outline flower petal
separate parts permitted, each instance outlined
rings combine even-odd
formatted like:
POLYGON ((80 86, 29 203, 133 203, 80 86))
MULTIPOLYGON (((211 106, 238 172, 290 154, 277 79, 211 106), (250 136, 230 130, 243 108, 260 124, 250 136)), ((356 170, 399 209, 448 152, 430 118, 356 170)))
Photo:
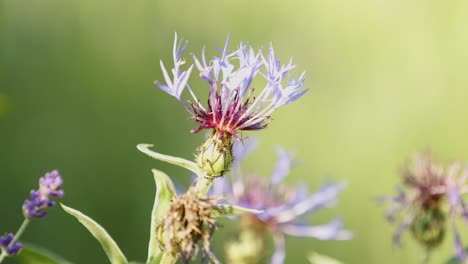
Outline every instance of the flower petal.
POLYGON ((279 234, 274 234, 273 237, 274 242, 275 246, 275 250, 271 260, 270 264, 283 264, 285 259, 286 254, 285 247, 285 238, 283 235, 279 234))
POLYGON ((293 156, 291 153, 289 153, 284 149, 280 147, 277 147, 276 151, 278 156, 278 161, 277 161, 275 169, 271 177, 271 182, 274 184, 279 184, 283 179, 283 178, 289 174, 292 166, 292 162, 293 156))
POLYGON ((344 188, 347 184, 345 182, 341 182, 336 184, 329 184, 321 188, 322 189, 308 197, 308 198, 302 201, 295 204, 274 208, 270 210, 266 210, 266 213, 275 214, 278 223, 284 223, 292 220, 299 216, 309 212, 318 210, 325 207, 329 206, 334 203, 337 196, 344 188))
POLYGON ((327 224, 323 225, 312 226, 293 224, 286 224, 281 226, 280 230, 286 234, 294 236, 305 237, 311 237, 316 238, 320 240, 348 240, 352 238, 352 233, 343 229, 343 224, 341 219, 336 219, 327 224))

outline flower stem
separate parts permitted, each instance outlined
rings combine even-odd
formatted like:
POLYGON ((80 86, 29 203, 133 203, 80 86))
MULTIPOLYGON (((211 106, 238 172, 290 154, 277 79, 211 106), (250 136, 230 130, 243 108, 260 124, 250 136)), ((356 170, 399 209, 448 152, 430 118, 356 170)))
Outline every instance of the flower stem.
POLYGON ((172 264, 176 263, 177 260, 173 255, 164 253, 161 259, 160 264, 172 264))
POLYGON ((430 252, 431 254, 430 250, 424 247, 423 247, 421 251, 421 264, 429 264, 430 262, 430 252))
POLYGON ((196 183, 195 187, 197 190, 197 195, 200 197, 204 197, 208 191, 210 189, 213 182, 213 179, 209 179, 203 176, 203 175, 199 175, 197 180, 196 183))
MULTIPOLYGON (((30 219, 26 218, 25 218, 19 229, 16 232, 14 237, 10 243, 7 247, 13 245, 22 235, 26 229, 30 222, 30 219)), ((1 264, 7 255, 6 250, 3 250, 0 256, 0 262, 1 264)))

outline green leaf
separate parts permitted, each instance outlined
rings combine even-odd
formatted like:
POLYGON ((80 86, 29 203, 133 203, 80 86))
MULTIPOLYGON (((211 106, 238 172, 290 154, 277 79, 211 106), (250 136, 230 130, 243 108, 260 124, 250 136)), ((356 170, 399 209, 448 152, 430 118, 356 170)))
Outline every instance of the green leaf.
POLYGON ((342 264, 342 262, 330 257, 313 252, 309 254, 308 259, 311 264, 342 264))
POLYGON ((124 264, 128 263, 126 258, 116 243, 106 231, 106 230, 92 219, 79 211, 61 204, 62 208, 69 214, 73 216, 88 229, 88 230, 99 242, 106 253, 109 259, 112 264, 124 264))
POLYGON ((158 170, 154 169, 152 170, 156 185, 156 192, 154 204, 152 212, 151 222, 150 239, 148 251, 148 255, 147 264, 155 264, 161 262, 162 253, 160 249, 158 240, 157 235, 157 225, 161 220, 167 213, 173 198, 176 194, 175 189, 171 180, 167 174, 158 170))
POLYGON ((153 151, 148 148, 153 147, 153 145, 149 144, 138 144, 137 147, 138 150, 151 157, 162 161, 182 167, 191 171, 198 175, 200 174, 200 170, 195 162, 190 161, 182 158, 161 154, 153 151))
POLYGON ((213 213, 213 217, 217 217, 234 215, 238 215, 247 213, 254 214, 258 214, 264 212, 261 210, 251 209, 233 205, 227 204, 222 204, 217 206, 219 210, 215 210, 213 213))
POLYGON ((27 264, 31 263, 38 264, 70 264, 72 263, 50 251, 46 249, 33 245, 26 243, 23 246, 23 248, 18 255, 15 256, 15 259, 21 264, 27 264))

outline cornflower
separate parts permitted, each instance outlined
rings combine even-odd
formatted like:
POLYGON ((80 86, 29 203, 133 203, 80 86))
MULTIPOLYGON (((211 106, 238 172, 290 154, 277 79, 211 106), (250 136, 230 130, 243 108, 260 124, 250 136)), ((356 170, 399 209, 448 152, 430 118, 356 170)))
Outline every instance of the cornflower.
POLYGON ((454 241, 455 253, 460 260, 465 261, 467 258, 461 242, 460 235, 456 225, 456 221, 458 217, 463 219, 468 224, 468 208, 462 198, 462 195, 468 191, 468 186, 465 184, 468 177, 468 167, 461 171, 461 162, 456 162, 446 168, 434 162, 429 152, 421 154, 419 153, 415 155, 412 167, 407 161, 402 174, 402 184, 405 188, 397 186, 397 195, 393 197, 383 197, 379 200, 390 204, 385 213, 387 220, 392 223, 398 220, 401 220, 399 225, 393 237, 394 244, 401 245, 401 237, 404 233, 408 229, 416 241, 428 252, 439 246, 444 239, 447 231, 447 221, 449 221, 454 241))
MULTIPOLYGON (((271 263, 276 264, 283 263, 285 258, 285 236, 310 237, 322 240, 345 240, 351 238, 351 233, 343 229, 343 225, 341 219, 336 219, 324 225, 310 226, 304 223, 305 217, 321 209, 335 205, 337 196, 345 187, 345 183, 325 184, 315 193, 309 194, 306 185, 300 184, 295 188, 291 188, 282 184, 283 179, 289 174, 293 164, 291 154, 281 148, 277 148, 278 162, 270 178, 261 177, 243 172, 240 167, 240 163, 244 158, 254 147, 254 141, 248 139, 243 143, 234 144, 234 153, 237 159, 233 166, 232 183, 224 178, 215 181, 213 187, 213 194, 225 194, 227 201, 249 208, 253 208, 264 212, 257 214, 247 214, 240 216, 243 230, 257 237, 255 238, 248 235, 241 235, 241 239, 253 241, 253 246, 257 247, 261 240, 257 239, 259 234, 265 239, 266 234, 272 234, 275 245, 275 251, 272 257, 271 263)), ((228 245, 227 254, 232 263, 257 263, 251 260, 247 261, 240 260, 240 252, 230 252, 228 245)), ((239 247, 234 245, 233 249, 239 247)), ((257 258, 262 257, 258 254, 257 258)), ((251 258, 253 256, 245 256, 251 258)))

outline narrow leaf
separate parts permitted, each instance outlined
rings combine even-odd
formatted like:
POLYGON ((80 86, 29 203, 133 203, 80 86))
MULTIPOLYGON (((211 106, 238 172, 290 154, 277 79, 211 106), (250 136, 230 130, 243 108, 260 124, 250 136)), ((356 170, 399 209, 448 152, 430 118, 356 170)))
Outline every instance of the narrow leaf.
POLYGON ((18 255, 15 256, 15 259, 21 264, 27 264, 31 263, 40 264, 70 264, 72 263, 50 251, 46 249, 34 245, 28 244, 24 244, 23 248, 18 255))
POLYGON ((148 148, 153 147, 153 145, 149 144, 137 144, 137 149, 147 155, 155 159, 156 159, 172 164, 182 167, 191 171, 198 175, 200 174, 200 171, 196 163, 193 162, 182 158, 170 156, 168 155, 158 153, 153 151, 148 148))
POLYGON ((219 210, 214 211, 213 213, 213 217, 227 216, 245 214, 245 213, 256 214, 262 213, 264 211, 260 210, 253 209, 227 204, 222 204, 217 206, 219 210))
POLYGON ((158 224, 168 211, 170 204, 173 198, 176 194, 174 186, 168 175, 163 172, 153 169, 152 172, 153 172, 156 185, 156 192, 154 204, 152 212, 151 222, 150 239, 148 251, 148 255, 147 264, 155 264, 161 262, 162 253, 160 249, 158 240, 157 235, 157 226, 158 224))
POLYGON ((109 259, 112 264, 124 264, 128 263, 126 258, 116 243, 106 231, 106 230, 92 219, 79 211, 61 204, 62 208, 69 214, 73 216, 88 229, 88 230, 99 242, 106 253, 109 259))

